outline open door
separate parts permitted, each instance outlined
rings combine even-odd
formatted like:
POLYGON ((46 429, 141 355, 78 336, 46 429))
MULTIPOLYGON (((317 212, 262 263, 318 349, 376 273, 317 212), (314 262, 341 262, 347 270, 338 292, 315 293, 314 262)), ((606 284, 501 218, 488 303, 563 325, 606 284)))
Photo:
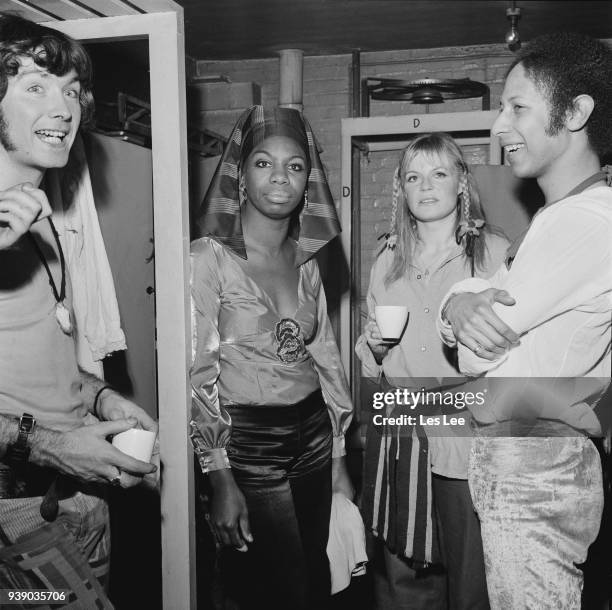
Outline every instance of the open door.
MULTIPOLYGON (((153 234, 155 245, 154 274, 155 326, 156 336, 149 339, 156 344, 157 402, 156 408, 159 415, 161 459, 161 515, 163 607, 169 610, 196 608, 195 574, 193 460, 189 437, 190 389, 188 375, 191 356, 189 298, 189 218, 187 168, 184 37, 182 8, 169 0, 116 0, 103 4, 116 9, 119 16, 96 17, 90 12, 88 18, 49 22, 49 12, 42 10, 48 3, 41 0, 41 10, 23 15, 85 42, 106 42, 140 39, 147 39, 150 67, 153 215, 153 234)), ((83 13, 88 2, 73 3, 83 13)), ((147 587, 147 582, 134 582, 134 587, 147 587)), ((15 2, 15 10, 23 8, 20 2, 15 2)))

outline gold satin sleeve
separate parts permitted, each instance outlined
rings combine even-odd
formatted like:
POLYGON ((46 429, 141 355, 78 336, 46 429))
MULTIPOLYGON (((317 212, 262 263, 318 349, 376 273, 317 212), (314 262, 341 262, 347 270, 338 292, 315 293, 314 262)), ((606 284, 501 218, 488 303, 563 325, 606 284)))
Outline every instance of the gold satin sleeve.
POLYGON ((312 259, 305 263, 304 271, 311 285, 316 296, 317 308, 317 330, 313 339, 306 347, 311 356, 321 386, 322 392, 332 424, 333 436, 333 458, 340 457, 346 454, 344 437, 352 419, 353 413, 353 407, 349 389, 336 341, 327 312, 327 304, 324 290, 316 261, 312 259))
POLYGON ((231 433, 231 419, 227 411, 220 406, 217 383, 220 372, 219 352, 220 346, 220 337, 218 327, 218 319, 220 307, 220 284, 215 253, 206 242, 199 242, 191 247, 191 306, 192 328, 192 363, 190 374, 192 397, 190 428, 190 437, 203 473, 230 467, 225 447, 229 441, 231 433))

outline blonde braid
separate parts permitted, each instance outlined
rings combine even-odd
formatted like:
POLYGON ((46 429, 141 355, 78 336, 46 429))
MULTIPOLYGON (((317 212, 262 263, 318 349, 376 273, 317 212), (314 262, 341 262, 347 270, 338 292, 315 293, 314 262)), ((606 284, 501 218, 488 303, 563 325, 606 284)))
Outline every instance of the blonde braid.
POLYGON ((469 223, 470 217, 470 206, 471 202, 469 186, 468 180, 466 175, 464 174, 461 179, 461 188, 463 207, 463 219, 469 223))
POLYGON ((398 204, 402 195, 401 191, 400 170, 398 166, 395 171, 393 177, 392 205, 389 235, 387 241, 386 247, 392 250, 396 247, 399 229, 397 223, 398 204))

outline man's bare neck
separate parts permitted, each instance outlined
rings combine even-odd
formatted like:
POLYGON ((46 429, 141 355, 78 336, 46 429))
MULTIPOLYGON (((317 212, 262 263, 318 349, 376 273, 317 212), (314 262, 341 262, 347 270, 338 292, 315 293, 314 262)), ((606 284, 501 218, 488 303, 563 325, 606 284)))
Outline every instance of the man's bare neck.
POLYGON ((17 185, 27 182, 38 188, 44 176, 45 172, 34 168, 30 168, 16 167, 5 159, 3 153, 4 151, 0 149, 0 190, 4 191, 17 185))
POLYGON ((564 198, 576 187, 601 169, 598 158, 596 161, 589 163, 581 163, 567 171, 551 172, 537 179, 538 184, 544 194, 546 203, 554 202, 564 198))

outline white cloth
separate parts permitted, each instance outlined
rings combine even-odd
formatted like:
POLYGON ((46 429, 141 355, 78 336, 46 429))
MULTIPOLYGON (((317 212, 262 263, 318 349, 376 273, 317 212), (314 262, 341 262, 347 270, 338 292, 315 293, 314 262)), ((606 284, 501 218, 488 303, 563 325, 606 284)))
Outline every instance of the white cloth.
POLYGON ((121 328, 119 312, 113 280, 96 212, 89 172, 82 141, 77 137, 72 149, 69 163, 63 171, 48 171, 48 194, 53 210, 53 216, 64 252, 71 285, 73 310, 76 326, 77 359, 80 366, 90 373, 102 376, 102 359, 114 351, 126 349, 125 336, 121 328))
POLYGON ((352 576, 365 575, 367 559, 365 544, 365 530, 362 518, 357 507, 347 497, 340 493, 333 493, 332 500, 329 536, 327 547, 327 555, 330 563, 331 577, 331 591, 332 595, 341 591, 348 587, 352 576))
MULTIPOLYGON (((505 290, 517 301, 514 306, 494 305, 494 312, 520 336, 521 343, 494 361, 479 358, 462 344, 458 345, 460 370, 469 375, 487 374, 493 377, 531 378, 535 377, 576 378, 583 377, 602 378, 602 392, 610 378, 611 362, 612 288, 612 188, 603 186, 590 189, 547 208, 535 217, 510 269, 504 265, 488 280, 472 278, 456 283, 442 300, 437 322, 441 337, 449 345, 457 344, 451 329, 441 318, 441 311, 451 293, 480 291, 492 287, 505 290)), ((559 418, 574 427, 596 435, 600 432, 597 418, 587 403, 582 401, 559 418)))

